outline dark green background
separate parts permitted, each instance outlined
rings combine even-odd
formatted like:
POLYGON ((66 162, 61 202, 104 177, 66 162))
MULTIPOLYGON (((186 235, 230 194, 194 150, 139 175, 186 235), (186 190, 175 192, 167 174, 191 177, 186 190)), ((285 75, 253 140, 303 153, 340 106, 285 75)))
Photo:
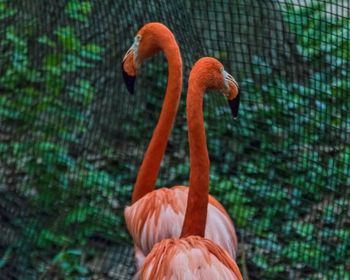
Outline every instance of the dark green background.
POLYGON ((238 262, 245 277, 251 279, 350 279, 350 94, 349 60, 350 56, 350 30, 349 9, 345 2, 339 1, 279 1, 259 0, 186 1, 72 0, 52 1, 0 0, 0 279, 117 279, 130 279, 134 271, 130 239, 126 230, 122 214, 124 206, 128 204, 138 168, 159 114, 166 85, 167 65, 163 55, 159 55, 143 65, 136 83, 136 96, 129 96, 122 82, 120 67, 122 56, 132 43, 134 34, 147 21, 161 21, 172 29, 181 47, 184 63, 184 89, 176 124, 170 140, 157 185, 188 184, 189 171, 185 101, 188 74, 192 64, 201 56, 213 56, 221 60, 227 69, 239 82, 242 94, 240 115, 237 121, 232 119, 224 98, 218 93, 207 93, 205 103, 205 118, 211 165, 211 193, 223 203, 234 221, 239 234, 240 250, 238 262))

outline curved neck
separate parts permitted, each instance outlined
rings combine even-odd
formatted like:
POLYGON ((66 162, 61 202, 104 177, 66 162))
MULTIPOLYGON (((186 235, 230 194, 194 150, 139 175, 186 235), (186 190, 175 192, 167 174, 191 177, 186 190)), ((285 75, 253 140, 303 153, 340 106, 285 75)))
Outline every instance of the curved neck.
POLYGON ((159 119, 147 149, 137 177, 132 196, 132 204, 142 197, 146 194, 154 190, 157 177, 159 172, 160 166, 175 119, 180 99, 182 87, 182 62, 179 48, 173 35, 171 34, 162 34, 165 36, 160 36, 158 44, 164 52, 168 62, 168 82, 165 97, 159 119))
POLYGON ((182 230, 181 237, 185 237, 191 235, 196 235, 204 237, 207 214, 209 187, 209 172, 210 164, 206 141, 203 114, 203 98, 205 90, 205 87, 195 81, 192 75, 189 81, 189 86, 187 98, 187 112, 188 132, 190 155, 190 184, 187 205, 184 222, 182 230))

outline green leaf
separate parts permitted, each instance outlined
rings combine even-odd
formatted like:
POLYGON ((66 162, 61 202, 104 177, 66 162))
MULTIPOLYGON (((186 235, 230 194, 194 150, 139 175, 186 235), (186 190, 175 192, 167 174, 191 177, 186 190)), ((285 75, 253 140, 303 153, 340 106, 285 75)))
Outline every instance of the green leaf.
POLYGON ((11 257, 11 256, 13 253, 13 249, 10 247, 8 247, 5 251, 3 256, 0 259, 0 269, 4 267, 7 263, 11 257))
POLYGON ((44 36, 40 36, 38 39, 38 41, 39 43, 47 45, 53 48, 57 47, 56 46, 56 43, 50 39, 47 35, 42 35, 44 36))
POLYGON ((89 271, 85 266, 79 265, 77 265, 74 267, 77 272, 82 275, 84 275, 88 273, 89 271))
POLYGON ((87 45, 83 47, 80 53, 80 55, 84 58, 95 60, 102 60, 102 54, 105 50, 101 47, 95 44, 87 44, 87 45))
POLYGON ((93 99, 95 92, 94 88, 93 87, 90 82, 91 81, 85 80, 80 79, 76 81, 75 85, 70 87, 69 90, 69 94, 70 96, 74 101, 83 103, 84 105, 88 105, 93 99))
POLYGON ((81 47, 81 43, 79 39, 77 37, 73 28, 69 26, 65 26, 67 27, 60 27, 55 33, 58 37, 59 40, 65 49, 72 51, 76 51, 80 49, 81 47))
POLYGON ((265 256, 261 254, 256 254, 258 255, 253 256, 252 260, 256 266, 257 266, 263 269, 267 269, 269 266, 268 262, 265 256))
POLYGON ((92 215, 99 212, 99 210, 93 207, 79 207, 75 209, 74 209, 71 211, 70 212, 65 219, 65 223, 67 226, 72 224, 75 223, 81 223, 86 221, 90 215, 92 215))
POLYGON ((54 232, 47 229, 43 229, 40 233, 37 242, 37 246, 44 248, 51 245, 52 244, 54 245, 63 246, 71 243, 71 241, 67 236, 60 234, 58 234, 54 232))
POLYGON ((71 18, 85 23, 88 21, 88 17, 90 14, 92 10, 92 5, 90 2, 86 1, 74 0, 70 0, 67 4, 65 8, 65 13, 71 18))
POLYGON ((16 10, 14 8, 10 8, 7 4, 8 3, 2 2, 0 2, 0 21, 4 20, 5 19, 15 15, 16 14, 16 10))
POLYGON ((303 237, 306 238, 311 239, 313 238, 314 226, 315 225, 308 223, 304 222, 300 222, 298 223, 293 223, 293 227, 295 228, 297 233, 303 237))

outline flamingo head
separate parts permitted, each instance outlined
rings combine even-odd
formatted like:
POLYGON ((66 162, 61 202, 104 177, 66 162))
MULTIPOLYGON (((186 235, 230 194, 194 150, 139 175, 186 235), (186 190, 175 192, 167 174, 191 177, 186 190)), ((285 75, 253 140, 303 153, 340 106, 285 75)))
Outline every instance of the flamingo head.
POLYGON ((240 96, 239 87, 237 82, 233 77, 232 75, 225 71, 223 67, 221 69, 222 76, 224 77, 224 82, 225 86, 223 92, 224 96, 225 95, 228 100, 229 105, 231 109, 231 112, 234 118, 237 118, 239 109, 240 100, 240 96))
POLYGON ((217 59, 209 57, 203 57, 197 61, 193 67, 196 76, 198 75, 197 79, 200 81, 205 88, 221 91, 228 101, 233 117, 237 118, 239 109, 240 99, 239 87, 237 82, 229 73, 224 70, 224 67, 217 59))
POLYGON ((155 22, 145 24, 141 29, 140 29, 135 37, 132 45, 129 49, 124 56, 122 63, 122 69, 124 81, 127 87, 128 91, 132 94, 134 93, 134 86, 136 78, 137 73, 143 61, 148 58, 153 56, 161 50, 162 38, 168 34, 169 34, 169 29, 165 25, 155 22))

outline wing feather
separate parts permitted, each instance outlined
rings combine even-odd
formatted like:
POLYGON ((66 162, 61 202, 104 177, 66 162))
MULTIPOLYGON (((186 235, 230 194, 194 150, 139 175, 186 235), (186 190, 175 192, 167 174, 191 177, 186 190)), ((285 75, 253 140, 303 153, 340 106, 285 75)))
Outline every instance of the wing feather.
MULTIPOLYGON (((139 251, 136 257, 137 265, 139 268, 143 259, 152 249, 155 244, 164 239, 171 238, 179 238, 180 236, 187 203, 188 187, 182 186, 158 189, 146 195, 131 206, 126 207, 124 214, 127 226, 134 242, 135 248, 143 253, 142 257, 139 251)), ((229 216, 221 204, 211 196, 209 198, 207 224, 205 232, 205 237, 213 241, 223 247, 229 254, 232 258, 236 258, 237 242, 237 238, 233 224, 229 216)))

